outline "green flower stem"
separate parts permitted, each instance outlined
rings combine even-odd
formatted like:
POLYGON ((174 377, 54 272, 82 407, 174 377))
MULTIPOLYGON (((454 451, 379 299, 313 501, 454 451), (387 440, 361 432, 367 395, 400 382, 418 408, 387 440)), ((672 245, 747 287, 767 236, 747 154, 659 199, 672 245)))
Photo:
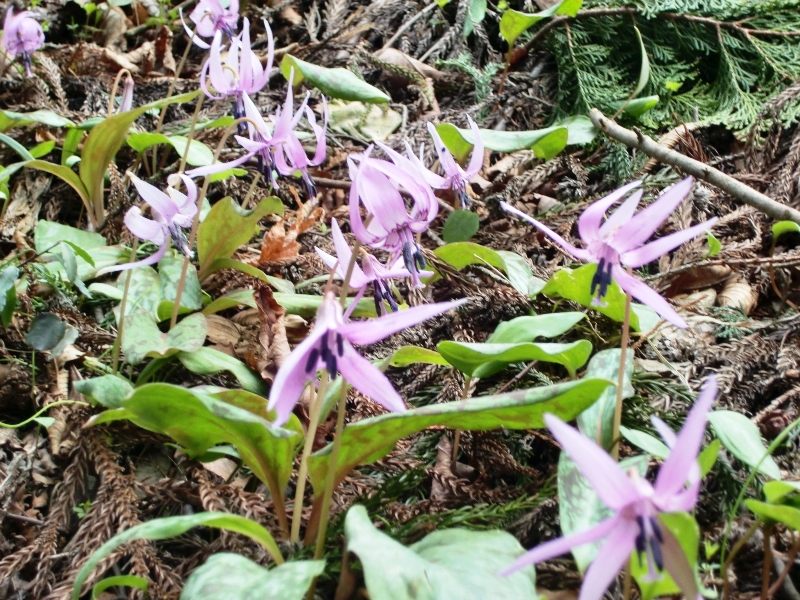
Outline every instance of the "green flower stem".
POLYGON ((24 421, 16 424, 7 424, 0 421, 0 427, 12 429, 19 428, 31 422, 40 416, 40 415, 54 407, 61 405, 76 404, 80 404, 85 406, 89 406, 87 402, 68 400, 63 400, 51 403, 41 409, 35 414, 24 421))
MULTIPOLYGON (((612 433, 612 447, 611 454, 614 459, 618 461, 619 455, 619 447, 620 431, 623 402, 623 392, 626 368, 626 361, 630 330, 631 294, 627 293, 626 298, 622 331, 621 348, 619 369, 616 393, 616 400, 612 433)), ((598 438, 602 435, 602 428, 598 428, 598 438)))
MULTIPOLYGON (((129 292, 132 275, 132 270, 128 270, 126 274, 126 279, 120 306, 119 321, 117 325, 117 334, 114 340, 112 351, 112 372, 116 375, 118 371, 121 342, 124 330, 125 311, 129 292)), ((136 262, 136 254, 138 247, 139 238, 134 238, 129 262, 136 262)))
POLYGON ((292 519, 290 541, 295 544, 299 543, 299 537, 302 513, 302 509, 308 471, 308 459, 313 448, 313 444, 325 395, 327 391, 329 380, 329 375, 326 369, 320 379, 319 387, 314 395, 312 384, 311 388, 313 396, 310 405, 309 423, 299 468, 292 519))
POLYGON ((122 68, 117 74, 112 85, 112 88, 110 93, 109 102, 107 110, 107 117, 112 116, 114 109, 114 103, 119 83, 123 74, 127 74, 130 78, 132 75, 128 69, 122 68))

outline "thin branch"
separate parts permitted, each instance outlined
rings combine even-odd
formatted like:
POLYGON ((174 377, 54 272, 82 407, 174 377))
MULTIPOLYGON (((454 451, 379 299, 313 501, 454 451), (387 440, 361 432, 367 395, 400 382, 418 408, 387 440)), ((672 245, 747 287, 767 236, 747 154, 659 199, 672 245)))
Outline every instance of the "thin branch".
POLYGON ((606 117, 597 109, 591 109, 589 116, 594 125, 613 139, 623 143, 630 147, 638 149, 648 156, 655 158, 665 164, 678 168, 682 171, 703 180, 724 191, 734 198, 759 210, 776 220, 790 220, 800 225, 800 211, 774 200, 728 175, 706 164, 688 157, 678 152, 665 147, 637 130, 631 131, 619 125, 606 117))

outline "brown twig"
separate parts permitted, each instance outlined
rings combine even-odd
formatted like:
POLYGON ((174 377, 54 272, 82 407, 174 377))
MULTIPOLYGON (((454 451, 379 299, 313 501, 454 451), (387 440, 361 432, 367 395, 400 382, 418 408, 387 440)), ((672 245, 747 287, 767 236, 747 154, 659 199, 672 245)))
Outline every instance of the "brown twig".
POLYGON ((789 220, 800 224, 800 211, 776 201, 728 175, 708 165, 667 148, 661 145, 638 130, 628 130, 609 119, 597 109, 592 109, 588 115, 594 125, 612 138, 630 147, 639 149, 648 156, 658 159, 663 163, 677 168, 707 182, 724 191, 734 198, 757 209, 771 217, 778 220, 789 220))
POLYGON ((776 594, 783 584, 793 565, 795 560, 800 552, 800 536, 798 536, 788 554, 786 558, 786 562, 780 572, 777 579, 769 589, 767 592, 766 600, 767 600, 776 594))

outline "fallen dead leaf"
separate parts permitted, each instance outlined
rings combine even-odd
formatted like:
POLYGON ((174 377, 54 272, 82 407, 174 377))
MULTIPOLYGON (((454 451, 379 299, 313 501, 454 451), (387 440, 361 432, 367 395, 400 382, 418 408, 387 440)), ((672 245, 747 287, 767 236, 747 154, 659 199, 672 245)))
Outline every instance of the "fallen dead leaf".
POLYGON ((296 212, 294 221, 290 224, 287 231, 285 226, 286 218, 282 219, 271 228, 265 237, 262 246, 259 261, 262 264, 293 259, 298 255, 301 247, 297 240, 298 236, 314 226, 319 221, 323 214, 323 209, 320 207, 314 208, 311 202, 302 203, 293 189, 299 208, 296 212))
POLYGON ((285 309, 275 300, 271 290, 268 286, 261 286, 257 291, 256 298, 261 326, 259 341, 262 349, 259 372, 264 380, 271 383, 280 367, 285 361, 291 352, 285 328, 285 309))
POLYGON ((755 307, 758 300, 758 293, 741 276, 736 276, 727 282, 717 297, 717 304, 722 307, 740 308, 747 316, 755 307))

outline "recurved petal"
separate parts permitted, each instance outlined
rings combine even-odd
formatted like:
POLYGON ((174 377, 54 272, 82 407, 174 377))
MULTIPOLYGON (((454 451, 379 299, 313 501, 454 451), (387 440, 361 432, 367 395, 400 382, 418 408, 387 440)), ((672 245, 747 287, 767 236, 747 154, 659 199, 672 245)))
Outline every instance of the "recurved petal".
POLYGON ((607 536, 616 526, 620 519, 619 515, 614 515, 589 529, 549 541, 536 547, 517 559, 509 566, 499 572, 499 576, 507 576, 522 568, 532 565, 563 555, 573 548, 588 543, 595 542, 607 536))
POLYGON ((610 194, 596 201, 586 208, 581 215, 578 221, 578 230, 581 238, 585 243, 590 243, 599 239, 600 235, 600 225, 605 214, 614 203, 623 197, 632 189, 640 185, 642 181, 635 181, 616 190, 610 194))
POLYGON ((448 177, 459 176, 461 173, 458 165, 451 153, 447 149, 438 133, 435 126, 431 122, 427 122, 427 126, 429 133, 433 139, 434 147, 439 157, 440 163, 444 171, 448 177))
MULTIPOLYGON (((267 82, 271 73, 274 57, 274 41, 271 29, 266 19, 263 19, 268 41, 268 49, 267 62, 264 69, 265 79, 264 84, 267 82)), ((238 0, 236 0, 236 1, 238 5, 238 0)))
POLYGON ((267 140, 271 139, 271 135, 263 118, 259 110, 249 97, 247 93, 242 93, 242 99, 245 109, 245 116, 256 124, 256 128, 258 132, 263 138, 267 140))
MULTIPOLYGON (((210 47, 208 43, 207 43, 199 37, 199 33, 196 33, 190 29, 184 18, 181 7, 179 12, 182 23, 186 33, 194 44, 203 49, 209 49, 210 47)), ((190 16, 191 19, 194 12, 194 10, 190 16)))
POLYGON ((249 152, 238 159, 225 163, 214 163, 210 165, 193 169, 186 172, 189 177, 195 177, 212 175, 242 165, 255 155, 253 152, 249 152))
POLYGON ((134 184, 141 198, 151 206, 151 208, 167 221, 171 221, 178 212, 179 207, 168 195, 152 185, 142 180, 132 173, 128 172, 129 177, 134 184))
POLYGON ((693 570, 684 552, 675 536, 662 524, 661 529, 664 541, 661 547, 665 568, 680 589, 687 600, 701 600, 702 598, 698 588, 693 570))
POLYGON ((577 248, 569 243, 562 237, 546 226, 510 205, 501 201, 500 204, 503 209, 509 212, 533 225, 549 237, 577 259, 589 262, 592 261, 592 254, 586 250, 577 248))
POLYGON ((143 216, 139 207, 131 207, 126 214, 124 218, 125 224, 132 233, 139 238, 145 240, 150 241, 160 246, 165 243, 166 237, 163 225, 143 216))
POLYGON ((315 166, 322 164, 326 157, 327 148, 326 139, 326 134, 329 116, 326 99, 323 94, 322 98, 323 110, 323 126, 317 125, 315 116, 312 110, 308 107, 306 107, 307 118, 315 134, 316 142, 316 146, 315 153, 309 164, 315 166))
POLYGON ((666 299, 657 292, 635 277, 628 274, 625 270, 618 266, 612 267, 612 276, 623 290, 631 294, 631 296, 653 309, 657 314, 677 327, 684 328, 688 326, 684 319, 675 311, 666 299))
POLYGON ((465 172, 465 178, 469 180, 476 176, 481 170, 483 166, 484 154, 484 146, 478 126, 468 114, 467 117, 468 121, 472 130, 475 141, 470 161, 465 172))
POLYGON ((96 278, 109 273, 127 270, 135 269, 140 267, 147 266, 157 263, 164 257, 168 245, 165 241, 154 254, 139 261, 125 263, 101 269, 96 273, 96 278))
POLYGON ((663 420, 656 416, 651 416, 651 422, 656 430, 659 434, 668 448, 673 448, 676 442, 677 437, 675 433, 663 420))
POLYGON ((385 315, 377 319, 372 319, 365 321, 347 323, 338 330, 352 343, 362 345, 372 344, 393 334, 457 307, 467 302, 465 299, 455 301, 418 306, 385 315))
POLYGON ((619 519, 617 525, 610 533, 606 541, 601 547, 595 559, 586 572, 578 600, 601 600, 609 586, 629 558, 635 546, 635 539, 639 532, 639 528, 636 522, 626 519, 619 519))
POLYGON ((621 255, 644 244, 677 207, 690 192, 694 181, 691 176, 674 185, 665 192, 661 194, 657 200, 634 216, 625 227, 620 228, 610 241, 611 244, 621 255))
POLYGON ((372 400, 376 402, 391 412, 403 412, 407 410, 404 402, 386 376, 369 361, 362 357, 349 343, 345 342, 343 355, 338 362, 338 368, 343 377, 357 390, 372 400))
POLYGON ((583 475, 590 483, 604 504, 613 510, 618 511, 628 504, 637 500, 640 496, 636 488, 619 466, 608 454, 593 441, 551 414, 546 414, 544 418, 548 427, 563 449, 576 464, 583 475))
POLYGON ((619 208, 614 211, 602 225, 599 230, 599 239, 609 239, 614 233, 618 229, 626 224, 632 218, 641 199, 643 194, 643 190, 638 190, 628 197, 619 208))
POLYGON ((620 261, 627 266, 634 268, 638 268, 655 260, 677 247, 701 234, 709 229, 719 220, 715 217, 703 223, 694 226, 687 229, 676 232, 645 245, 626 252, 620 255, 620 261))
POLYGON ((654 487, 658 496, 667 497, 682 491, 693 469, 697 467, 697 457, 703 440, 706 427, 707 415, 717 396, 717 386, 715 377, 711 377, 707 382, 694 405, 689 413, 669 455, 660 468, 654 487))

